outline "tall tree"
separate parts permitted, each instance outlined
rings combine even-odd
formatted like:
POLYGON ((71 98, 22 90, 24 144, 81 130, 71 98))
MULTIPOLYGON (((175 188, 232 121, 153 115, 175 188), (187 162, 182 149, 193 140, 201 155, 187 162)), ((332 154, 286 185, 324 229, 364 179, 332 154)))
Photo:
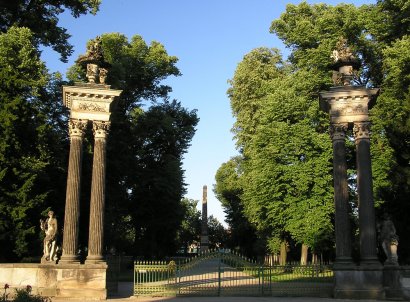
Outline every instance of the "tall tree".
POLYGON ((56 151, 61 144, 60 139, 64 138, 57 133, 52 116, 53 109, 44 110, 44 97, 49 96, 53 88, 46 85, 50 79, 46 72, 45 64, 39 59, 39 53, 32 43, 33 37, 29 29, 12 27, 7 33, 0 34, 0 100, 0 205, 0 244, 9 248, 0 250, 0 258, 11 260, 16 257, 28 256, 28 251, 39 251, 37 247, 39 238, 36 229, 41 212, 50 205, 50 196, 55 196, 58 185, 54 186, 50 177, 55 176, 54 181, 58 182, 60 175, 58 170, 61 166, 58 155, 56 151))
POLYGON ((183 252, 187 254, 189 246, 193 243, 197 243, 200 242, 201 224, 201 212, 197 208, 199 201, 186 198, 181 199, 182 208, 183 206, 184 217, 181 223, 181 225, 178 231, 178 239, 179 245, 177 245, 185 251, 183 252))
POLYGON ((256 253, 255 248, 255 244, 257 241, 256 231, 243 212, 243 204, 241 200, 243 191, 243 187, 241 183, 241 176, 244 170, 241 168, 242 156, 232 157, 228 162, 222 164, 220 168, 217 171, 215 177, 216 183, 213 190, 218 200, 220 201, 226 215, 226 221, 229 227, 229 233, 228 242, 226 243, 227 247, 240 252, 242 254, 252 258, 256 253))

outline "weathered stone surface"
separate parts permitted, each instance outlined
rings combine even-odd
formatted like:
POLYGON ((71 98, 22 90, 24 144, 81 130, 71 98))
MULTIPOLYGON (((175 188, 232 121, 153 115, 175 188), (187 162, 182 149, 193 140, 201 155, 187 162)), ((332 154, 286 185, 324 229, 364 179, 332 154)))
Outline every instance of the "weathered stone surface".
POLYGON ((358 267, 354 270, 334 270, 335 282, 334 297, 340 299, 384 299, 385 297, 383 285, 383 271, 377 268, 373 269, 369 268, 358 267))
POLYGON ((0 284, 9 284, 11 288, 23 288, 28 285, 32 286, 34 293, 52 297, 81 298, 100 300, 106 299, 107 295, 106 284, 106 274, 107 266, 104 264, 92 265, 68 264, 64 265, 42 264, 0 264, 0 284))

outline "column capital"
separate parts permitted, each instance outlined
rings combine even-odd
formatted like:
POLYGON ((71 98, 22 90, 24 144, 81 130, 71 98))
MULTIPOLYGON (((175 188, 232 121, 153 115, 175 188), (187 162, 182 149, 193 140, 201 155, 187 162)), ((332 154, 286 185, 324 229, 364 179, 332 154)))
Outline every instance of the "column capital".
POLYGON ((68 124, 69 128, 69 133, 70 137, 83 137, 86 129, 87 128, 88 120, 75 119, 71 118, 70 119, 68 124))
POLYGON ((371 123, 369 122, 356 122, 353 127, 353 131, 355 139, 355 140, 364 139, 370 139, 370 129, 371 123))
POLYGON ((106 138, 110 129, 110 127, 111 123, 106 121, 93 121, 93 133, 95 138, 106 138))
POLYGON ((348 128, 348 123, 333 123, 331 124, 330 125, 329 130, 332 141, 343 140, 345 140, 346 133, 348 128))

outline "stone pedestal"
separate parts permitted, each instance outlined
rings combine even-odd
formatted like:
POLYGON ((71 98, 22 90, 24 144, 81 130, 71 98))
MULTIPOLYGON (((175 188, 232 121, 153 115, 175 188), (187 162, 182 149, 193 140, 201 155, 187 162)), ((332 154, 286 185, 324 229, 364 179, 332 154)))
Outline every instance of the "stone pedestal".
POLYGON ((107 266, 104 264, 84 265, 78 264, 35 264, 17 263, 15 264, 0 264, 0 284, 8 284, 11 288, 10 292, 13 292, 12 288, 24 288, 28 285, 31 286, 34 294, 38 294, 43 296, 69 299, 104 300, 107 298, 106 277, 107 266))
POLYGON ((402 285, 402 277, 400 268, 397 264, 395 265, 385 265, 383 269, 383 285, 385 289, 386 298, 391 299, 400 300, 407 297, 404 296, 402 285))
POLYGON ((334 298, 341 299, 373 299, 378 300, 386 298, 383 286, 383 269, 379 266, 373 267, 369 265, 362 267, 359 266, 354 269, 335 269, 334 272, 335 281, 334 298))

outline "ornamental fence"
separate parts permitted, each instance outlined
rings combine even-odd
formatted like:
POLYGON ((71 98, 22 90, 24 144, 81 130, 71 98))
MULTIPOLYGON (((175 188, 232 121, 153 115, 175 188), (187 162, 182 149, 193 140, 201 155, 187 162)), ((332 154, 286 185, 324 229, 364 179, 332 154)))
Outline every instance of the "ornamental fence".
POLYGON ((179 262, 137 261, 134 266, 134 296, 141 296, 300 296, 331 297, 333 290, 333 272, 329 265, 304 265, 264 266, 238 255, 228 252, 212 251, 201 254, 194 258, 179 262))

